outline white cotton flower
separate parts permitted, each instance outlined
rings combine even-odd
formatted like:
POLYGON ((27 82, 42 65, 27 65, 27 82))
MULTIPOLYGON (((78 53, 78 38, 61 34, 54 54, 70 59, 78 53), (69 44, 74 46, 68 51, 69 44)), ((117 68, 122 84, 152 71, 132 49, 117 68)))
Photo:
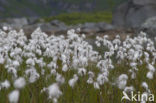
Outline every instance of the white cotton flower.
POLYGON ((87 81, 88 84, 92 84, 94 81, 92 80, 94 79, 90 77, 87 81))
POLYGON ((13 61, 13 65, 16 67, 18 67, 20 65, 18 61, 13 61))
POLYGON ((70 79, 68 83, 70 87, 71 85, 72 89, 74 87, 76 82, 77 82, 78 78, 78 76, 77 75, 73 75, 75 76, 71 79, 70 79))
POLYGON ((144 83, 143 81, 142 86, 143 87, 146 89, 148 89, 148 85, 145 81, 144 83))
POLYGON ((22 49, 20 48, 15 48, 15 51, 13 51, 17 54, 18 54, 22 53, 22 49))
POLYGON ((76 58, 73 58, 73 64, 72 62, 73 67, 77 68, 76 67, 78 66, 79 62, 80 61, 76 58))
POLYGON ((56 63, 52 61, 53 62, 51 62, 46 66, 51 69, 56 69, 57 68, 57 64, 56 63))
POLYGON ((94 78, 95 74, 91 71, 90 72, 89 70, 88 75, 90 78, 94 78))
POLYGON ((117 82, 119 90, 120 89, 124 89, 127 83, 128 76, 125 74, 121 74, 119 77, 117 82))
POLYGON ((148 63, 148 68, 151 72, 155 72, 155 69, 153 65, 149 64, 148 63))
POLYGON ((118 79, 120 81, 129 79, 127 78, 129 77, 125 74, 121 74, 118 79))
POLYGON ((80 57, 80 61, 82 65, 83 66, 87 66, 88 65, 88 61, 87 57, 82 56, 80 57))
POLYGON ((40 49, 36 49, 36 52, 38 55, 42 55, 42 51, 40 49))
POLYGON ((62 94, 62 92, 61 92, 57 83, 55 83, 51 85, 47 88, 49 97, 50 99, 54 99, 54 98, 58 99, 62 94))
POLYGON ((11 52, 10 55, 10 57, 14 57, 15 56, 15 52, 11 52))
POLYGON ((65 79, 62 75, 58 74, 57 73, 56 79, 57 83, 62 84, 65 82, 65 79))
POLYGON ((137 65, 137 63, 133 62, 129 64, 131 65, 130 66, 133 68, 135 68, 137 65))
POLYGON ((13 73, 15 77, 16 74, 17 76, 17 72, 16 68, 12 67, 9 67, 8 70, 9 73, 13 73))
POLYGON ((3 81, 5 82, 0 83, 1 88, 7 88, 7 90, 10 86, 10 82, 7 80, 3 81))
POLYGON ((56 69, 52 69, 51 72, 52 75, 57 75, 57 73, 56 69))
POLYGON ((33 74, 35 75, 31 75, 29 78, 29 82, 31 83, 33 83, 39 78, 39 74, 33 74))
POLYGON ((98 83, 96 82, 94 82, 94 88, 96 89, 100 89, 100 87, 98 83))
POLYGON ((32 67, 32 68, 26 70, 25 73, 28 77, 29 78, 29 82, 32 83, 34 83, 40 76, 38 72, 37 72, 35 68, 32 67))
POLYGON ((26 60, 26 64, 29 65, 30 65, 34 66, 35 64, 34 60, 31 58, 30 58, 26 60))
POLYGON ((20 94, 18 90, 15 90, 13 91, 8 95, 10 103, 17 103, 19 99, 19 96, 20 94))
POLYGON ((129 69, 131 70, 127 71, 131 73, 131 78, 134 79, 136 78, 136 71, 135 73, 133 69, 129 69))
POLYGON ((124 89, 127 83, 127 81, 120 81, 118 84, 118 88, 120 89, 124 89))
POLYGON ((42 93, 46 91, 48 89, 44 87, 43 90, 42 88, 40 92, 42 93))
POLYGON ((62 71, 66 72, 67 70, 68 72, 68 67, 66 63, 64 66, 63 64, 62 71))
POLYGON ((153 72, 148 72, 146 75, 147 78, 149 79, 153 79, 153 72))
POLYGON ((96 41, 95 43, 97 47, 100 47, 101 46, 100 42, 96 41))
POLYGON ((106 82, 108 82, 108 80, 107 75, 99 74, 97 78, 97 82, 101 85, 102 85, 106 82))
POLYGON ((5 60, 4 58, 0 56, 0 64, 4 64, 5 60))
POLYGON ((82 34, 82 38, 84 38, 85 40, 86 36, 85 34, 84 34, 82 34))
POLYGON ((80 68, 78 69, 78 73, 81 77, 82 76, 86 75, 86 69, 84 68, 80 68))
POLYGON ((57 98, 53 98, 53 103, 58 103, 58 102, 57 98))
POLYGON ((62 54, 61 56, 61 60, 64 62, 65 62, 67 58, 66 55, 62 54))
POLYGON ((3 30, 6 31, 8 30, 8 27, 7 26, 3 26, 3 30))
POLYGON ((19 78, 15 80, 14 85, 14 86, 16 89, 20 89, 24 87, 26 84, 26 82, 24 78, 23 77, 19 77, 19 78))

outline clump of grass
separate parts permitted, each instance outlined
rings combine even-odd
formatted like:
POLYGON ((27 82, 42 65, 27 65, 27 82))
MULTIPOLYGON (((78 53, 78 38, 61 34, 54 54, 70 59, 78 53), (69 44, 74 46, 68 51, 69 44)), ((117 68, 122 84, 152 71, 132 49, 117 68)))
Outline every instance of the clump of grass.
POLYGON ((86 22, 105 22, 110 23, 112 20, 112 13, 107 11, 100 11, 102 12, 98 12, 86 13, 83 12, 79 13, 81 12, 67 13, 61 14, 56 16, 48 17, 43 18, 43 19, 45 22, 49 22, 53 20, 57 20, 56 19, 61 21, 68 25, 73 25, 82 23, 80 24, 82 24, 86 22))

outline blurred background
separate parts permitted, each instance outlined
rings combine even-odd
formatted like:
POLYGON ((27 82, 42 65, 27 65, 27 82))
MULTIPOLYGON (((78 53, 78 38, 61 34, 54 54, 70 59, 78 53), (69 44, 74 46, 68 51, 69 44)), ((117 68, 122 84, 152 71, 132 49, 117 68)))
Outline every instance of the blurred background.
POLYGON ((112 9, 113 11, 115 7, 125 0, 0 0, 0 18, 13 17, 45 17, 54 16, 58 15, 62 13, 83 12, 94 12, 103 11, 112 12, 112 9))
POLYGON ((128 33, 132 34, 142 30, 151 34, 156 34, 156 0, 0 0, 0 28, 4 28, 2 27, 5 26, 18 30, 22 28, 27 33, 31 33, 35 28, 39 27, 45 32, 49 34, 53 33, 58 34, 64 33, 68 30, 74 28, 81 28, 82 33, 91 34, 100 34, 98 33, 107 34, 121 34, 128 33))

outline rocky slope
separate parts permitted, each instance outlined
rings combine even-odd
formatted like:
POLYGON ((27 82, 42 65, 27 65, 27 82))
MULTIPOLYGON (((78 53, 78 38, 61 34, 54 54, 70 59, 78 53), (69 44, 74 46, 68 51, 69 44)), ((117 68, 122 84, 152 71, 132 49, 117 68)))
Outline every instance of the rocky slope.
POLYGON ((121 27, 122 27, 139 28, 147 19, 151 17, 156 16, 156 0, 128 0, 127 2, 123 3, 120 5, 118 7, 113 14, 113 24, 121 27))

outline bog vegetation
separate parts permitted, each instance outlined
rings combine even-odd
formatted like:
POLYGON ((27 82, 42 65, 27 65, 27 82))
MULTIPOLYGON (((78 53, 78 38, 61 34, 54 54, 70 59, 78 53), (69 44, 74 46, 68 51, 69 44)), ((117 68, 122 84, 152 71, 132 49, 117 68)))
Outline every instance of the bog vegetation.
MULTIPOLYGON (((25 36, 22 30, 18 32, 13 30, 8 30, 5 26, 4 30, 0 30, 0 103, 68 103, 121 103, 122 93, 124 91, 128 94, 132 91, 136 92, 140 91, 141 93, 152 94, 156 95, 156 77, 155 73, 156 59, 156 55, 155 40, 151 40, 150 38, 146 37, 146 33, 141 32, 138 36, 132 38, 128 36, 124 41, 120 41, 120 36, 117 35, 114 40, 109 40, 109 36, 105 35, 104 37, 96 37, 95 48, 86 41, 86 37, 84 34, 80 35, 75 33, 75 30, 70 30, 67 32, 67 36, 62 35, 58 36, 52 35, 48 36, 44 33, 38 28, 31 34, 31 38, 29 39, 25 36)), ((142 101, 142 103, 146 103, 146 101, 142 101)), ((124 100, 123 102, 129 102, 124 100)))
POLYGON ((43 18, 43 19, 45 22, 49 22, 53 20, 58 20, 63 22, 68 25, 72 25, 81 24, 88 22, 104 22, 111 23, 112 21, 112 12, 106 11, 103 11, 99 12, 93 12, 87 13, 79 12, 67 13, 61 14, 56 16, 48 17, 43 18))

